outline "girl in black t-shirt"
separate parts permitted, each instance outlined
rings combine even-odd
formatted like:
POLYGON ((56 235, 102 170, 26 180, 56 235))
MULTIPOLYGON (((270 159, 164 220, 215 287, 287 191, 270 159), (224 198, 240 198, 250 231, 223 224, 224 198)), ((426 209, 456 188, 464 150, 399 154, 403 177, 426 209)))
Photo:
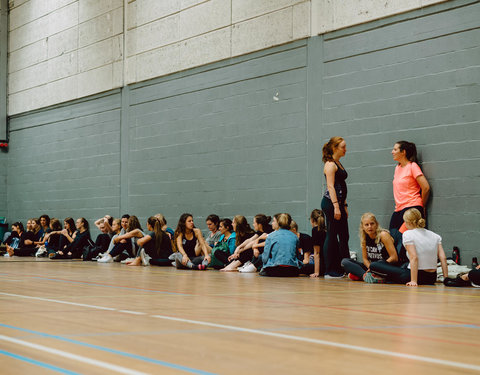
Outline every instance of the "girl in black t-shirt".
POLYGON ((89 230, 89 222, 84 218, 82 217, 77 219, 75 223, 77 230, 71 237, 66 230, 62 230, 62 234, 66 237, 70 243, 64 248, 60 250, 55 253, 49 255, 50 259, 66 259, 81 258, 83 251, 84 247, 88 245, 91 240, 89 230))
POLYGON ((7 252, 10 257, 15 256, 13 255, 20 256, 30 256, 34 254, 35 250, 34 239, 34 233, 29 231, 25 232, 22 222, 16 222, 12 224, 12 230, 17 233, 20 239, 17 248, 14 248, 7 244, 7 252))
POLYGON ((362 257, 363 263, 361 263, 349 258, 342 259, 342 266, 348 274, 348 277, 352 280, 363 280, 369 283, 374 283, 383 282, 382 278, 378 277, 370 271, 370 267, 371 263, 379 261, 384 261, 391 264, 397 263, 398 259, 397 252, 395 248, 393 239, 388 231, 380 227, 378 221, 373 213, 367 212, 362 215, 360 222, 359 234, 362 251, 362 257))
POLYGON ((154 216, 150 216, 147 221, 147 228, 148 232, 142 237, 137 240, 137 243, 140 248, 140 251, 135 259, 126 263, 129 266, 141 266, 139 265, 147 266, 151 264, 159 266, 170 266, 172 261, 167 258, 172 254, 172 247, 170 238, 168 234, 161 229, 165 224, 154 216))
POLYGON ((326 236, 325 216, 322 210, 314 209, 310 216, 310 220, 312 227, 312 241, 314 253, 314 272, 309 276, 313 278, 323 276, 325 273, 325 269, 324 244, 326 236))

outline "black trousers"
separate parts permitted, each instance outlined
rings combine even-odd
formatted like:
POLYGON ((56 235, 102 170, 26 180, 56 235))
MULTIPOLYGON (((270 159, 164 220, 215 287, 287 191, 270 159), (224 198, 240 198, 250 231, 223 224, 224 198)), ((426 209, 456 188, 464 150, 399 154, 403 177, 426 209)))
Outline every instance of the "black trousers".
POLYGON ((346 273, 350 273, 362 279, 364 274, 367 270, 367 267, 362 263, 361 263, 349 258, 343 258, 341 262, 342 266, 344 269, 346 273))
POLYGON ((324 197, 321 203, 321 207, 326 216, 327 232, 323 250, 325 261, 325 274, 336 273, 342 274, 343 270, 341 266, 341 260, 344 258, 349 258, 350 256, 348 244, 349 238, 348 220, 343 202, 339 202, 341 215, 340 220, 334 220, 334 207, 330 199, 324 197))
POLYGON ((267 267, 262 269, 260 273, 261 276, 280 277, 297 277, 299 274, 299 270, 297 267, 289 266, 276 266, 274 267, 267 267))
POLYGON ((408 209, 415 208, 419 210, 423 218, 425 219, 424 214, 424 208, 421 206, 411 206, 413 207, 408 207, 401 210, 402 211, 395 212, 392 214, 389 226, 389 229, 400 229, 400 228, 404 222, 403 217, 404 214, 408 209))
MULTIPOLYGON (((385 261, 380 261, 371 263, 370 268, 373 272, 386 278, 386 280, 392 282, 401 284, 405 284, 411 281, 411 274, 410 269, 405 266, 400 267, 396 266, 390 264, 385 261)), ((431 285, 435 284, 437 276, 437 272, 429 272, 418 269, 417 284, 422 285, 431 285)))

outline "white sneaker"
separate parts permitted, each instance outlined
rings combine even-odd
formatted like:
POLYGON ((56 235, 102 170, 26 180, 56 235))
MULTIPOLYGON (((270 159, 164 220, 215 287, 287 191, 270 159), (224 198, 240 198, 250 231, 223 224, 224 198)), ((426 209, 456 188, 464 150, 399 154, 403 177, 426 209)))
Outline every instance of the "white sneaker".
POLYGON ((238 269, 238 272, 245 273, 253 273, 257 272, 257 270, 255 266, 250 262, 247 262, 242 269, 238 269))
POLYGON ((331 275, 329 274, 325 274, 324 277, 324 279, 340 279, 345 277, 345 274, 337 274, 339 275, 335 274, 331 275))
POLYGON ((113 261, 113 260, 112 256, 108 255, 102 258, 97 260, 98 263, 112 263, 113 261))
POLYGON ((174 261, 176 257, 176 253, 178 252, 176 252, 172 253, 171 255, 169 255, 168 259, 172 261, 174 261))
POLYGON ((251 261, 247 261, 246 263, 239 267, 238 267, 237 271, 239 272, 243 272, 242 270, 246 267, 252 264, 251 261))
POLYGON ((6 257, 10 257, 11 256, 7 253, 2 256, 6 257))
POLYGON ((35 254, 35 257, 40 257, 44 256, 47 251, 47 249, 43 246, 39 248, 35 254))
POLYGON ((141 261, 143 266, 148 266, 150 265, 150 261, 151 257, 147 254, 146 253, 144 249, 142 248, 140 251, 140 255, 141 261))

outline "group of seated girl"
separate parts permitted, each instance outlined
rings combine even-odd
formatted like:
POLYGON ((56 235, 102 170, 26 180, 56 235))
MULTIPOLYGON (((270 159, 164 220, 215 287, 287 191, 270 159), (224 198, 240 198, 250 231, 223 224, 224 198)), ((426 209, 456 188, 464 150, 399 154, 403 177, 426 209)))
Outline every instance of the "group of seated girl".
MULTIPOLYGON (((181 215, 175 231, 168 227, 166 220, 162 214, 149 217, 146 223, 147 232, 143 230, 137 217, 126 215, 119 219, 115 219, 108 215, 94 222, 101 232, 95 243, 100 254, 96 262, 107 263, 123 259, 126 264, 132 266, 147 265, 168 266, 173 265, 179 269, 203 270, 210 266, 224 272, 235 271, 249 273, 260 271, 261 276, 297 276, 302 273, 316 278, 325 274, 324 250, 325 234, 325 218, 322 210, 314 209, 311 214, 312 236, 298 232, 298 226, 287 213, 278 213, 272 218, 260 213, 253 218, 253 230, 244 216, 238 215, 231 220, 227 218, 221 219, 216 215, 209 215, 206 220, 209 231, 205 236, 194 224, 193 215, 186 213, 181 215)), ((404 212, 403 218, 407 230, 403 233, 400 245, 396 244, 388 230, 381 228, 373 212, 361 216, 359 234, 362 251, 362 263, 350 258, 344 258, 341 264, 350 279, 371 283, 390 282, 415 286, 423 284, 435 284, 436 278, 437 258, 440 262, 446 280, 450 280, 440 236, 424 228, 426 223, 418 209, 412 208, 404 212), (402 259, 400 250, 402 243, 406 251, 406 258, 402 259)), ((81 258, 84 247, 91 243, 88 220, 79 217, 75 223, 72 218, 65 218, 63 230, 58 219, 51 219, 45 214, 38 219, 28 219, 26 231, 21 222, 12 224, 12 232, 5 242, 8 256, 27 256, 37 254, 42 250, 52 259, 81 258)), ((479 268, 444 285, 450 286, 479 285, 479 268)))

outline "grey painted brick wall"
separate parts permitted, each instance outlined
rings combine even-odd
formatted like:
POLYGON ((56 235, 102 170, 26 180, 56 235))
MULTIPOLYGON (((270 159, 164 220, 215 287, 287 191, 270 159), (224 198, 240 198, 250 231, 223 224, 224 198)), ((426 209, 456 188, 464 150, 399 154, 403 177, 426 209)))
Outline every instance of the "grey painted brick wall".
POLYGON ((78 217, 83 216, 91 220, 109 212, 113 215, 118 215, 120 156, 119 138, 120 120, 120 95, 117 91, 106 95, 102 95, 70 104, 27 114, 11 119, 10 148, 8 155, 8 215, 11 220, 25 220, 43 213, 63 219, 68 216, 78 217))
MULTIPOLYGON (((465 262, 478 253, 480 218, 479 176, 480 108, 480 57, 479 2, 458 0, 344 30, 152 80, 83 100, 18 116, 11 120, 11 145, 8 157, 7 209, 9 220, 25 219, 45 212, 53 216, 84 216, 91 220, 108 213, 117 216, 125 212, 139 216, 142 221, 151 214, 163 212, 173 228, 182 212, 193 212, 198 226, 204 228, 204 219, 210 212, 229 217, 241 213, 249 218, 261 212, 271 215, 280 211, 290 212, 302 230, 309 231, 308 213, 319 205, 325 185, 322 174, 321 147, 333 134, 346 137, 348 152, 343 162, 349 173, 349 188, 351 249, 359 249, 356 231, 362 212, 373 211, 385 227, 393 210, 392 183, 394 164, 390 152, 395 140, 406 139, 417 143, 424 172, 432 186, 432 197, 428 208, 430 228, 442 234, 446 250, 457 244, 463 252, 465 262)), ((2 186, 0 173, 0 208, 2 186)))
POLYGON ((0 216, 7 217, 7 180, 7 171, 8 157, 6 153, 0 151, 0 216))
POLYGON ((434 12, 445 9, 445 5, 432 8, 430 14, 418 12, 419 17, 403 16, 384 21, 381 27, 376 23, 331 34, 325 37, 324 49, 323 108, 325 135, 346 135, 349 150, 344 162, 349 172, 351 230, 356 230, 360 215, 367 210, 377 214, 383 225, 387 226, 394 206, 391 181, 393 177, 394 167, 390 152, 394 142, 404 139, 415 142, 418 148, 423 170, 432 187, 432 194, 428 208, 429 227, 443 236, 443 243, 449 255, 453 245, 458 245, 464 252, 464 262, 468 263, 473 255, 479 256, 480 226, 480 65, 480 4, 476 2, 450 2, 458 6, 446 12, 434 12))

